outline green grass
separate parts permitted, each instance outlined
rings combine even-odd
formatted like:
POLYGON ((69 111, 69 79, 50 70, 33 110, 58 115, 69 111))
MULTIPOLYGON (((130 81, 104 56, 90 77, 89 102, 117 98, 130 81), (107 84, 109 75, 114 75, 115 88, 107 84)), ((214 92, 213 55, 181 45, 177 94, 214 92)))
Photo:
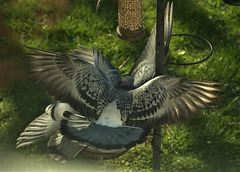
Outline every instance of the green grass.
MULTIPOLYGON (((218 106, 206 111, 201 115, 180 125, 171 125, 171 130, 164 125, 162 129, 162 147, 163 151, 161 169, 163 171, 240 171, 240 165, 240 50, 240 7, 228 6, 221 1, 177 0, 174 4, 174 18, 173 33, 187 33, 199 35, 208 39, 214 46, 214 55, 207 61, 195 66, 178 66, 168 65, 168 73, 179 77, 222 82, 225 91, 218 94, 222 97, 218 106)), ((117 20, 117 5, 114 0, 104 0, 98 13, 95 13, 96 0, 64 0, 60 1, 48 0, 35 1, 37 0, 16 1, 0 0, 0 63, 5 63, 6 61, 26 58, 18 51, 24 51, 20 44, 60 52, 69 53, 80 44, 89 48, 96 47, 117 67, 121 65, 126 58, 131 57, 125 66, 120 70, 124 76, 129 72, 135 61, 139 57, 147 42, 148 37, 155 22, 156 8, 156 0, 149 0, 143 1, 143 16, 146 29, 146 36, 141 40, 134 42, 127 42, 120 40, 116 34, 117 20)), ((21 67, 25 64, 19 65, 22 70, 22 76, 12 72, 11 68, 0 64, 0 75, 0 83, 8 83, 6 87, 0 87, 0 170, 44 171, 67 171, 104 170, 135 171, 151 171, 152 161, 152 149, 150 144, 136 146, 122 156, 113 160, 99 161, 88 160, 80 156, 67 164, 60 164, 51 159, 47 154, 46 141, 26 148, 15 149, 16 138, 32 120, 44 112, 45 107, 54 101, 42 88, 31 80, 27 71, 21 67), (3 70, 8 70, 4 78, 3 70)), ((183 37, 172 37, 168 60, 176 62, 192 62, 201 59, 209 53, 208 48, 204 43, 193 38, 183 37)))

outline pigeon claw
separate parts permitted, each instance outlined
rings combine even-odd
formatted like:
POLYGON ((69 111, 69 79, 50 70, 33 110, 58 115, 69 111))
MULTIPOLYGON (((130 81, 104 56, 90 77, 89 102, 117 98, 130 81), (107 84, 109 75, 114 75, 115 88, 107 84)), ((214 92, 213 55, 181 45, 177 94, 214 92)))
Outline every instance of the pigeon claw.
POLYGON ((152 140, 148 137, 146 137, 147 140, 145 142, 145 148, 147 144, 147 141, 151 143, 152 143, 152 140))

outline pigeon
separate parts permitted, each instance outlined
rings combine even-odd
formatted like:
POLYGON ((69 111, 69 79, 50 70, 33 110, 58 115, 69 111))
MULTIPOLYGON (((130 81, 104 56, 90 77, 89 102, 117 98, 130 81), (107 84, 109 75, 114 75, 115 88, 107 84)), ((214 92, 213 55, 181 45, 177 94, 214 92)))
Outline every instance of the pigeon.
MULTIPOLYGON (((145 83, 154 77, 156 70, 156 57, 155 59, 156 53, 156 23, 153 29, 149 38, 149 40, 145 48, 140 57, 135 63, 129 74, 133 79, 134 81, 133 86, 138 87, 145 83)), ((168 2, 165 10, 164 23, 164 58, 166 59, 169 50, 169 46, 171 37, 173 20, 173 2, 169 7, 169 2, 168 2)))
MULTIPOLYGON (((121 155, 131 148, 144 142, 152 128, 158 125, 180 123, 190 118, 194 117, 195 113, 203 114, 203 109, 209 108, 213 104, 218 97, 213 92, 222 90, 217 87, 220 83, 214 82, 191 80, 176 77, 168 75, 154 76, 156 67, 155 64, 156 25, 151 33, 147 44, 141 56, 137 61, 128 75, 122 78, 118 69, 116 68, 95 48, 91 50, 81 45, 70 54, 59 53, 28 47, 26 47, 35 53, 28 53, 30 66, 34 76, 37 80, 49 94, 55 97, 59 102, 50 105, 46 108, 44 113, 33 121, 29 125, 17 140, 17 147, 21 147, 36 143, 49 138, 48 147, 48 152, 51 157, 61 162, 65 162, 73 158, 80 153, 86 154, 90 157, 113 158, 121 155)), ((168 4, 165 13, 165 36, 164 34, 165 55, 167 55, 170 41, 172 26, 172 11, 173 6, 168 4)))

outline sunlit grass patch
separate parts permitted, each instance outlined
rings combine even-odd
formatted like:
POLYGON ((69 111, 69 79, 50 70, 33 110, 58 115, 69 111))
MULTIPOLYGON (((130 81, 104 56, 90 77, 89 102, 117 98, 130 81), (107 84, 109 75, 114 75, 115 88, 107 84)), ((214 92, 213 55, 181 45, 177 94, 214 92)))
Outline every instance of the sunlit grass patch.
MULTIPOLYGON (((214 54, 209 60, 198 65, 188 66, 178 66, 168 65, 168 73, 183 78, 222 82, 224 91, 218 94, 221 98, 213 109, 204 111, 204 115, 198 115, 193 119, 181 125, 173 125, 169 128, 164 126, 162 130, 162 171, 240 171, 240 123, 240 97, 240 50, 240 29, 240 12, 239 7, 232 7, 225 4, 221 1, 190 1, 179 0, 174 2, 174 18, 173 33, 186 33, 195 34, 206 38, 214 45, 214 54)), ((95 13, 96 0, 46 0, 39 2, 35 0, 20 1, 14 0, 12 1, 2 1, 1 7, 0 40, 0 61, 26 58, 18 56, 19 50, 25 51, 19 43, 29 46, 48 50, 69 53, 80 44, 90 49, 95 47, 109 59, 114 66, 118 67, 129 57, 126 65, 120 70, 123 75, 127 75, 135 61, 140 55, 146 44, 152 28, 155 22, 156 10, 156 0, 143 1, 143 16, 146 29, 146 36, 141 40, 134 42, 127 42, 120 40, 116 34, 117 18, 117 5, 114 0, 104 0, 98 13, 95 13)), ((51 159, 47 154, 46 141, 29 147, 16 149, 15 144, 18 136, 31 121, 43 113, 46 106, 56 101, 28 76, 22 81, 21 68, 15 67, 16 63, 12 66, 8 66, 9 71, 4 69, 0 83, 5 82, 4 76, 9 79, 11 87, 7 86, 7 90, 0 87, 0 169, 6 170, 41 171, 61 171, 109 170, 116 169, 120 171, 151 171, 152 163, 152 151, 151 144, 143 144, 131 149, 121 157, 112 160, 102 161, 92 161, 80 156, 67 164, 60 164, 51 159)), ((168 60, 176 62, 191 62, 200 60, 209 53, 207 46, 199 40, 186 37, 172 37, 168 60)), ((3 70, 1 62, 0 71, 3 70)))

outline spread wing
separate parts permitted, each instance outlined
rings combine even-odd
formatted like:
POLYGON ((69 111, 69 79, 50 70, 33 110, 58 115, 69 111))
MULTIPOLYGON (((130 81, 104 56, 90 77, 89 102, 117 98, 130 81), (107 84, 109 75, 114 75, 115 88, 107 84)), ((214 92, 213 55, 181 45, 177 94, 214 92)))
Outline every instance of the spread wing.
POLYGON ((128 115, 127 125, 144 127, 151 128, 155 127, 157 125, 179 123, 189 118, 193 117, 193 113, 202 113, 202 110, 209 107, 209 105, 213 104, 217 96, 212 93, 212 91, 220 91, 222 90, 213 86, 219 84, 219 83, 200 81, 189 80, 171 77, 166 75, 162 76, 156 77, 138 88, 129 92, 133 97, 132 109, 129 116, 128 115))
POLYGON ((103 54, 99 52, 96 48, 95 49, 94 47, 92 51, 88 49, 83 46, 79 45, 78 48, 80 49, 76 49, 73 51, 73 55, 77 56, 79 58, 92 64, 93 65, 97 68, 98 68, 105 78, 109 78, 113 84, 114 85, 116 85, 121 79, 120 71, 113 66, 103 55, 103 54))
POLYGON ((67 103, 81 114, 86 116, 90 120, 96 120, 100 114, 102 110, 110 101, 110 95, 114 88, 111 81, 107 80, 97 68, 91 64, 73 55, 69 55, 63 54, 32 48, 26 47, 35 52, 34 54, 27 54, 32 58, 30 61, 31 69, 40 84, 56 99, 67 103))
MULTIPOLYGON (((155 50, 156 44, 156 25, 155 25, 152 31, 147 44, 144 51, 142 53, 141 57, 137 60, 132 69, 130 72, 130 76, 134 77, 134 86, 137 87, 143 84, 149 80, 152 79, 155 73, 156 69, 155 55, 156 49, 155 50)), ((169 7, 169 3, 168 2, 166 8, 165 12, 164 29, 164 53, 165 57, 166 57, 168 53, 171 36, 172 28, 173 9, 173 5, 172 3, 169 7)))

